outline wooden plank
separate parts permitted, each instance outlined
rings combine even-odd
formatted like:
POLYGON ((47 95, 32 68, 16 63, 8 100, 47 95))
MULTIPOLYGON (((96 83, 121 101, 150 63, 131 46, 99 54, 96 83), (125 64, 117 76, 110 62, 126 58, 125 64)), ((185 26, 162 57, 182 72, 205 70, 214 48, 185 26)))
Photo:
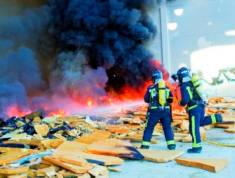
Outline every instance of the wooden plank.
POLYGON ((138 151, 135 147, 133 147, 129 141, 125 141, 117 139, 107 139, 107 140, 96 142, 92 144, 87 147, 87 152, 97 154, 104 155, 122 157, 120 158, 138 159, 143 159, 143 157, 138 151))
POLYGON ((35 126, 34 124, 34 128, 36 132, 36 133, 42 137, 47 135, 49 131, 49 129, 48 125, 44 124, 36 124, 35 126))
POLYGON ((76 141, 81 143, 90 144, 97 141, 102 140, 104 140, 110 137, 111 135, 111 133, 107 131, 97 130, 95 131, 91 134, 83 136, 77 139, 76 141))
POLYGON ((229 127, 229 128, 224 130, 225 132, 235 134, 235 126, 233 126, 229 127))
POLYGON ((131 154, 131 151, 124 147, 120 147, 110 146, 97 144, 93 144, 89 146, 88 145, 88 150, 86 150, 90 153, 105 155, 115 156, 119 156, 121 154, 131 154))
POLYGON ((8 175, 7 178, 28 178, 28 177, 27 173, 23 173, 23 174, 12 175, 8 175))
POLYGON ((220 128, 227 129, 234 125, 235 124, 227 124, 221 123, 217 123, 214 125, 216 128, 220 128))
POLYGON ((8 168, 0 168, 0 174, 7 175, 13 175, 26 173, 29 169, 29 167, 22 167, 14 168, 10 168, 6 167, 8 168))
POLYGON ((63 168, 74 173, 79 174, 83 174, 88 172, 90 170, 86 168, 88 167, 83 167, 70 164, 66 163, 55 157, 44 157, 46 158, 42 158, 45 160, 52 163, 52 164, 63 168))
POLYGON ((56 167, 54 166, 49 166, 51 167, 41 168, 43 169, 38 169, 36 172, 37 176, 44 176, 47 177, 45 176, 51 177, 56 175, 57 174, 56 171, 56 167))
POLYGON ((102 166, 98 165, 94 165, 94 166, 90 171, 89 169, 89 173, 93 176, 97 178, 99 177, 102 178, 100 177, 105 178, 109 178, 109 172, 107 168, 107 167, 102 166))
POLYGON ((30 150, 21 149, 13 148, 2 148, 0 151, 1 152, 0 157, 0 165, 5 165, 13 162, 19 159, 32 153, 32 151, 30 150))
POLYGON ((225 168, 228 163, 228 160, 224 159, 199 159, 183 158, 177 158, 176 161, 179 164, 186 166, 198 168, 206 170, 212 172, 217 172, 225 168))
POLYGON ((182 155, 185 152, 181 151, 173 151, 157 150, 150 150, 142 149, 138 149, 140 153, 144 156, 144 159, 150 161, 159 163, 163 163, 171 161, 182 155))
POLYGON ((91 161, 96 161, 101 163, 105 165, 119 165, 123 163, 123 160, 119 158, 116 157, 99 155, 88 153, 84 152, 86 151, 86 144, 82 144, 77 142, 66 142, 61 145, 55 150, 54 156, 59 157, 67 158, 71 160, 75 160, 75 161, 81 158, 91 161))

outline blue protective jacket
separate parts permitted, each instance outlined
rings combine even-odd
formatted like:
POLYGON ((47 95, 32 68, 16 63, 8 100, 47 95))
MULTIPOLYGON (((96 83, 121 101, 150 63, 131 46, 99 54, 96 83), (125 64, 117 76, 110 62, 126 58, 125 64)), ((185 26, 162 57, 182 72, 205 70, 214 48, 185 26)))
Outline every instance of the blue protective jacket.
MULTIPOLYGON (((154 85, 149 86, 146 92, 144 97, 144 101, 149 104, 149 107, 150 109, 155 107, 159 107, 161 106, 159 102, 159 95, 158 84, 154 84, 154 85)), ((173 101, 173 96, 169 89, 169 88, 166 87, 165 89, 166 93, 166 102, 165 106, 170 106, 170 103, 174 102, 173 101)))

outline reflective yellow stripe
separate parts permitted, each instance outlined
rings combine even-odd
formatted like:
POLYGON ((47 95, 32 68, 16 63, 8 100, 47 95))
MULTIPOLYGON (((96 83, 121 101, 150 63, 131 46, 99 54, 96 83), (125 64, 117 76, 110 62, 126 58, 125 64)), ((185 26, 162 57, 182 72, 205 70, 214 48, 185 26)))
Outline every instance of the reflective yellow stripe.
POLYGON ((187 108, 188 111, 193 109, 197 107, 197 105, 193 105, 193 106, 187 108))
POLYGON ((175 142, 174 140, 169 140, 168 142, 167 140, 167 145, 171 145, 176 143, 175 142))
POLYGON ((186 87, 187 90, 191 100, 193 99, 193 94, 190 88, 191 87, 186 87))
POLYGON ((211 115, 212 124, 214 124, 218 121, 216 121, 216 117, 213 113, 213 115, 211 115))
POLYGON ((155 106, 151 106, 150 109, 156 109, 160 108, 165 109, 169 109, 170 107, 171 106, 167 106, 161 107, 162 106, 159 107, 155 106))
POLYGON ((192 116, 191 121, 191 125, 192 129, 191 127, 192 131, 192 135, 193 139, 192 147, 195 147, 197 144, 196 140, 196 136, 195 123, 195 116, 192 116))
POLYGON ((155 88, 151 89, 150 88, 150 93, 152 98, 155 96, 156 92, 155 88))
POLYGON ((151 143, 147 141, 143 141, 142 144, 142 145, 147 146, 151 145, 149 144, 151 143))
POLYGON ((166 93, 166 98, 168 99, 170 96, 170 92, 167 88, 166 93))
POLYGON ((201 143, 193 143, 192 146, 194 148, 196 148, 201 147, 201 143))
POLYGON ((147 127, 149 118, 149 112, 147 112, 146 118, 145 129, 147 127))

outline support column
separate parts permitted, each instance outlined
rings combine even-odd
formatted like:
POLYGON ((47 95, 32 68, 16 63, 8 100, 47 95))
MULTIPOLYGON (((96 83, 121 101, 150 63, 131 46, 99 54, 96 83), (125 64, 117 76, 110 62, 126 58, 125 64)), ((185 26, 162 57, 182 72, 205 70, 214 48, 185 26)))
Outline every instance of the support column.
POLYGON ((169 39, 169 35, 167 27, 168 20, 167 11, 167 4, 166 0, 159 0, 160 2, 159 12, 160 16, 160 24, 161 42, 161 49, 162 59, 162 63, 167 70, 171 73, 171 59, 170 48, 169 39))

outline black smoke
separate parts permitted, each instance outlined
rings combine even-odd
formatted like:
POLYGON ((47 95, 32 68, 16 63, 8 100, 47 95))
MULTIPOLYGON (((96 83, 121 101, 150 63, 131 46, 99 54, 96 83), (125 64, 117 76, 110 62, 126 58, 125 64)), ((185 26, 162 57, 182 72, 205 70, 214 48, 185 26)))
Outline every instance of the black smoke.
MULTIPOLYGON (((149 62, 152 57, 152 55, 145 46, 146 42, 154 38, 156 32, 156 28, 152 20, 147 13, 150 8, 157 3, 153 0, 49 0, 49 6, 51 9, 52 21, 50 32, 56 39, 56 46, 58 53, 69 54, 74 53, 74 58, 76 58, 76 53, 83 53, 87 62, 87 67, 96 70, 101 67, 105 70, 108 79, 106 83, 106 89, 114 89, 117 91, 126 84, 134 87, 140 87, 149 76, 152 68, 152 66, 149 62)), ((58 67, 58 64, 65 66, 59 57, 56 67, 58 67)), ((75 63, 75 59, 71 59, 71 63, 75 63)), ((57 78, 61 78, 61 74, 57 74, 57 78)), ((63 68, 64 70, 68 70, 67 68, 63 68)))
POLYGON ((29 97, 41 91, 45 86, 45 82, 42 77, 41 69, 39 63, 40 53, 38 52, 40 48, 38 44, 39 42, 45 34, 44 32, 47 31, 49 23, 49 8, 45 6, 39 8, 22 10, 19 2, 15 8, 10 2, 1 2, 0 12, 0 117, 6 117, 6 113, 9 107, 16 107, 22 110, 27 110, 29 106, 29 97))
POLYGON ((137 88, 141 88, 143 83, 149 78, 153 66, 150 61, 152 55, 145 46, 145 43, 154 38, 156 32, 156 28, 152 20, 148 15, 148 11, 155 5, 156 0, 41 0, 40 2, 26 1, 22 2, 10 1, 0 2, 0 117, 7 117, 7 109, 11 106, 15 106, 23 110, 33 110, 41 107, 50 109, 57 108, 67 108, 71 110, 71 106, 67 103, 74 103, 75 109, 90 98, 97 101, 102 101, 107 95, 108 91, 112 90, 119 91, 125 85, 129 85, 137 88))

